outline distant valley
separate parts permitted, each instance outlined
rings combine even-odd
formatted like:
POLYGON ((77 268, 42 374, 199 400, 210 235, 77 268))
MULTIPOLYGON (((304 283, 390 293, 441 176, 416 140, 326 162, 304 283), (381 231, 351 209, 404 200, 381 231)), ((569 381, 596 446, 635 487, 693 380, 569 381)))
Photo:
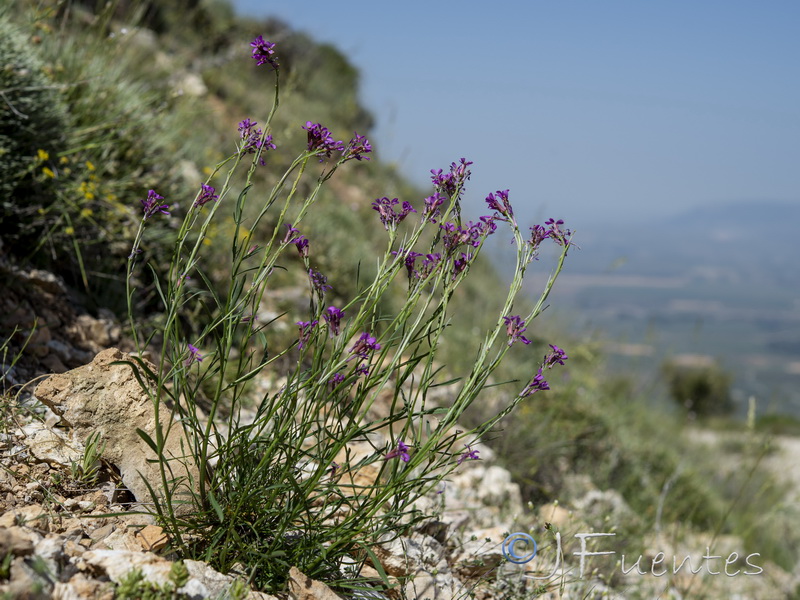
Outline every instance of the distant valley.
MULTIPOLYGON (((701 361, 716 360, 735 377, 734 395, 740 415, 745 413, 749 396, 756 396, 759 414, 776 413, 800 416, 800 203, 745 202, 698 209, 670 219, 633 226, 614 226, 581 233, 576 240, 581 249, 572 253, 551 297, 552 310, 568 322, 575 333, 598 331, 609 340, 606 345, 614 363, 654 372, 666 357, 701 361)), ((543 280, 541 272, 530 285, 535 294, 543 280)))

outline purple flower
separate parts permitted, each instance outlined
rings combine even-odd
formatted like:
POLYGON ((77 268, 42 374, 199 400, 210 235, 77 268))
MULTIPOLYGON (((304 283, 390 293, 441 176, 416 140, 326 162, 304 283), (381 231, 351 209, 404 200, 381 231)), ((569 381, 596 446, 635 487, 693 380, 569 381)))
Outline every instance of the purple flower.
POLYGON ((367 332, 363 332, 350 351, 353 355, 358 356, 364 359, 369 359, 369 352, 378 350, 382 347, 377 342, 376 338, 372 336, 367 332))
POLYGON ((552 217, 544 223, 548 228, 549 237, 555 241, 559 245, 564 246, 568 246, 570 243, 569 239, 573 233, 568 229, 561 229, 564 223, 564 221, 560 219, 556 221, 552 217))
POLYGON ((198 198, 195 200, 194 205, 196 207, 202 206, 211 201, 215 201, 218 199, 218 195, 214 194, 215 188, 205 184, 201 184, 201 192, 198 198))
POLYGON ((332 461, 331 465, 329 468, 329 474, 331 478, 335 477, 336 473, 336 471, 340 468, 341 468, 339 464, 338 464, 334 461, 332 461))
POLYGON ((350 140, 344 151, 343 158, 343 162, 353 159, 360 160, 369 160, 371 158, 363 155, 369 153, 373 150, 372 149, 371 145, 365 136, 360 135, 355 131, 355 137, 350 140))
POLYGON ((459 195, 464 191, 464 182, 470 179, 471 172, 466 168, 474 163, 461 157, 460 163, 451 163, 450 172, 445 174, 441 169, 437 170, 431 170, 432 176, 432 181, 437 190, 446 193, 448 197, 452 198, 457 191, 459 195))
POLYGON ((279 66, 278 64, 277 57, 274 57, 274 51, 275 43, 271 43, 264 40, 260 35, 249 44, 253 48, 252 52, 252 56, 257 62, 258 66, 268 63, 277 71, 279 66))
POLYGON ((509 220, 513 220, 513 211, 508 199, 509 190, 495 192, 497 196, 491 193, 486 197, 486 201, 490 209, 494 210, 498 212, 509 220))
POLYGON ((495 222, 496 217, 489 215, 479 217, 479 223, 476 223, 474 226, 483 237, 487 237, 492 234, 497 230, 497 226, 495 222))
POLYGON ((293 227, 291 223, 285 223, 288 230, 283 240, 282 240, 284 244, 292 243, 296 236, 295 234, 299 234, 299 230, 293 227))
MULTIPOLYGON (((239 154, 254 153, 260 149, 268 150, 269 149, 276 149, 276 145, 272 141, 272 135, 265 135, 262 140, 263 132, 260 128, 256 128, 257 122, 253 122, 246 118, 238 124, 238 130, 243 143, 239 154)), ((261 166, 265 165, 263 155, 258 158, 261 166)))
POLYGON ((187 367, 196 362, 202 362, 203 358, 199 351, 196 347, 191 344, 188 344, 188 348, 190 353, 189 357, 186 359, 184 363, 187 367))
POLYGON ((312 268, 310 268, 308 272, 312 287, 319 293, 323 296, 326 291, 333 289, 331 288, 333 287, 327 284, 327 277, 312 268))
POLYGON ((318 323, 318 319, 313 321, 309 322, 300 321, 296 323, 299 329, 299 348, 303 349, 305 345, 308 341, 312 331, 318 323))
POLYGON ((171 214, 165 209, 169 208, 169 205, 160 203, 164 198, 151 189, 149 190, 147 198, 141 200, 144 213, 144 220, 148 219, 158 213, 167 215, 171 214))
POLYGON ((461 454, 456 464, 459 465, 466 460, 480 460, 479 455, 478 457, 479 451, 477 450, 472 450, 470 444, 465 444, 467 451, 461 454))
POLYGON ((344 316, 344 311, 341 310, 331 305, 323 314, 323 317, 327 323, 332 337, 335 335, 339 335, 340 331, 340 324, 341 320, 344 316))
POLYGON ((253 151, 258 147, 258 144, 263 133, 260 128, 256 128, 257 122, 253 122, 248 117, 238 123, 238 130, 240 134, 240 137, 244 142, 241 149, 242 154, 253 151))
POLYGON ((469 264, 469 262, 473 257, 473 253, 463 253, 462 251, 460 258, 454 259, 453 270, 453 280, 463 271, 464 271, 469 264))
POLYGON ((569 359, 564 350, 554 345, 550 344, 552 351, 546 356, 544 360, 543 367, 552 368, 556 364, 564 365, 564 360, 569 359))
POLYGON ((341 373, 337 372, 328 380, 328 384, 331 390, 344 381, 345 377, 341 373))
POLYGON ((395 198, 389 201, 388 197, 383 197, 375 200, 372 204, 373 209, 378 211, 382 223, 387 231, 392 228, 405 219, 410 212, 417 212, 407 200, 402 203, 402 212, 396 213, 393 207, 399 203, 399 199, 395 198))
POLYGON ((528 243, 532 248, 535 255, 538 249, 542 242, 550 236, 550 232, 543 226, 538 224, 530 228, 531 232, 531 237, 528 241, 528 243))
POLYGON ((333 151, 340 151, 344 150, 344 145, 342 141, 335 141, 332 136, 331 132, 320 124, 314 124, 309 121, 307 121, 303 129, 307 130, 307 134, 308 150, 320 156, 320 163, 323 159, 322 156, 326 156, 330 158, 333 151))
POLYGON ((419 276, 424 279, 433 272, 441 261, 441 253, 433 253, 431 254, 427 254, 423 260, 422 270, 419 276))
MULTIPOLYGON (((269 149, 275 150, 277 146, 273 143, 273 139, 271 135, 266 135, 264 139, 259 143, 259 147, 269 149)), ((262 163, 263 166, 263 160, 262 163)))
POLYGON ((485 237, 491 234, 497 229, 492 216, 481 217, 478 223, 469 222, 466 227, 456 225, 449 222, 439 226, 445 232, 442 239, 445 249, 451 252, 463 244, 467 244, 473 247, 479 247, 485 237))
POLYGON ((392 458, 400 457, 403 462, 409 462, 410 456, 408 452, 409 448, 402 440, 398 440, 398 444, 396 449, 392 450, 385 455, 384 460, 394 459, 392 458))
POLYGON ((299 253, 303 258, 307 258, 309 254, 309 240, 304 236, 302 235, 292 241, 295 245, 299 253))
POLYGON ((439 192, 436 192, 424 200, 425 204, 425 208, 423 212, 423 219, 427 219, 430 223, 437 223, 436 219, 441 216, 440 207, 443 205, 447 198, 439 192))
POLYGON ((359 375, 363 375, 365 376, 369 374, 369 365, 366 363, 362 363, 355 369, 355 373, 359 375))
POLYGON ((521 335, 526 331, 525 325, 525 321, 520 318, 520 316, 509 316, 507 317, 503 317, 507 328, 507 333, 509 337, 508 345, 510 346, 516 341, 520 340, 526 345, 531 343, 531 341, 521 335))
POLYGON ((543 379, 542 370, 540 367, 537 374, 529 384, 525 388, 521 393, 521 397, 526 397, 531 395, 538 391, 545 391, 550 389, 549 384, 543 379))
POLYGON ((414 251, 410 251, 406 252, 402 247, 397 251, 392 251, 392 255, 396 256, 399 254, 405 253, 404 263, 407 269, 409 279, 413 278, 415 275, 419 275, 415 268, 415 262, 417 257, 423 256, 423 254, 414 251))

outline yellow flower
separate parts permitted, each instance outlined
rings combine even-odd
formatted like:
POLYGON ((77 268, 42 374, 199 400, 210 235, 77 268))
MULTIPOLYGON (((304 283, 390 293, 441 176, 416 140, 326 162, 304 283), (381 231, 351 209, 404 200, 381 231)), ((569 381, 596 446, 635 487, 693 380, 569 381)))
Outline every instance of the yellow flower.
POLYGON ((73 227, 69 226, 67 226, 66 228, 65 226, 64 232, 68 235, 74 235, 75 232, 73 227))
POLYGON ((86 218, 92 215, 93 215, 93 210, 90 208, 83 208, 80 213, 80 217, 86 218))
POLYGON ((55 178, 55 174, 50 168, 46 167, 45 166, 42 170, 42 171, 44 175, 51 178, 55 178))
POLYGON ((59 159, 59 163, 62 164, 66 164, 69 162, 69 158, 65 156, 63 156, 59 159))
POLYGON ((40 161, 45 161, 49 159, 49 153, 43 149, 39 149, 37 153, 38 157, 40 161))
POLYGON ((87 169, 90 171, 94 171, 95 169, 95 167, 92 162, 87 160, 85 164, 86 164, 87 169))

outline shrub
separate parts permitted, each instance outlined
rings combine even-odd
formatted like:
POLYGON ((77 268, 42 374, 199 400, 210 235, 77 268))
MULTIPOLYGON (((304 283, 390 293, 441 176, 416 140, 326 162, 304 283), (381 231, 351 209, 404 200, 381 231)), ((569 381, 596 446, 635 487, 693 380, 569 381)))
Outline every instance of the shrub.
MULTIPOLYGON (((152 67, 159 48, 144 31, 112 36, 107 31, 108 14, 88 16, 73 5, 56 28, 47 9, 37 10, 18 1, 19 21, 29 22, 28 37, 10 25, 7 17, 0 21, 3 31, 0 49, 2 103, 9 101, 15 110, 0 111, 0 188, 3 192, 1 234, 6 252, 57 272, 71 285, 83 290, 88 307, 106 306, 124 314, 125 283, 118 266, 129 251, 137 223, 133 206, 141 189, 154 186, 156 181, 175 198, 179 196, 184 178, 174 165, 187 154, 186 147, 198 137, 191 132, 194 119, 203 118, 194 99, 172 95, 169 85, 169 71, 152 67), (146 68, 147 76, 134 77, 146 68)), ((164 223, 149 228, 150 249, 158 253, 160 242, 173 224, 164 223)))
POLYGON ((691 366, 668 361, 662 365, 662 373, 666 380, 671 398, 691 416, 705 417, 730 414, 734 407, 730 392, 732 376, 715 364, 691 366))
MULTIPOLYGON (((270 191, 259 198, 255 213, 247 209, 256 173, 278 151, 269 129, 277 103, 279 66, 272 45, 258 38, 251 44, 259 65, 276 74, 274 109, 264 125, 242 120, 237 151, 218 166, 197 192, 178 231, 171 255, 157 257, 167 274, 157 282, 164 315, 147 336, 129 311, 132 336, 140 355, 151 340, 160 342, 159 363, 153 368, 140 359, 132 363, 158 413, 171 411, 171 426, 140 435, 160 457, 162 482, 150 482, 156 513, 180 554, 205 559, 224 572, 241 562, 261 589, 279 591, 292 564, 310 576, 353 587, 344 570, 348 562, 363 563, 373 557, 373 545, 396 537, 424 516, 413 510, 412 503, 465 461, 480 458, 471 445, 526 397, 550 389, 544 377, 568 356, 559 346, 549 346, 527 384, 519 386, 497 413, 469 431, 456 430, 460 418, 478 396, 512 345, 527 345, 526 325, 539 315, 571 244, 569 231, 553 219, 524 235, 516 223, 506 190, 486 197, 491 214, 469 223, 461 222, 460 198, 471 173, 465 158, 433 174, 433 194, 415 205, 386 197, 373 201, 374 225, 388 238, 373 275, 337 306, 330 303, 330 289, 338 283, 322 274, 315 240, 307 238, 306 217, 322 199, 322 187, 344 165, 369 160, 370 142, 358 134, 345 144, 319 123, 306 122, 304 148, 270 191), (459 377, 446 373, 435 358, 450 325, 451 301, 479 255, 486 238, 502 225, 512 232, 517 250, 515 277, 468 370, 459 377), (308 286, 308 310, 296 323, 296 338, 289 346, 277 346, 272 332, 276 319, 259 321, 262 298, 274 289, 280 271, 298 266, 308 286), (536 304, 526 315, 511 314, 526 270, 546 240, 562 247, 558 265, 536 304), (216 266, 204 256, 212 227, 226 210, 233 225, 227 285, 213 285, 206 272, 216 266), (172 427, 181 427, 190 446, 187 458, 166 457, 163 445, 172 427), (283 382, 278 390, 258 393, 252 382, 269 371, 279 371, 283 382), (435 387, 455 384, 450 406, 434 406, 428 396, 435 387), (188 338, 181 320, 186 313, 206 315, 198 334, 188 338), (246 184, 236 198, 231 187, 235 171, 247 166, 246 184), (389 312, 383 296, 399 291, 404 299, 396 312, 389 312), (376 418, 371 410, 381 397, 389 403, 388 415, 376 418), (242 404, 255 397, 253 418, 240 421, 242 404), (183 462, 188 480, 173 479, 173 461, 183 462), (208 419, 198 415, 201 388, 207 392, 208 419), (370 446, 367 454, 353 455, 353 443, 370 446), (366 470, 375 476, 366 482, 357 475, 366 470)), ((138 272, 151 224, 170 212, 170 200, 151 190, 142 201, 142 218, 128 262, 129 306, 135 302, 134 273, 138 272)), ((367 235, 355 229, 351 237, 367 235)))
POLYGON ((30 38, 25 35, 0 13, 0 201, 2 205, 2 219, 0 223, 0 236, 10 248, 29 248, 39 232, 33 230, 37 209, 52 204, 54 164, 51 160, 64 148, 67 129, 67 113, 59 88, 45 72, 44 63, 36 53, 30 38))

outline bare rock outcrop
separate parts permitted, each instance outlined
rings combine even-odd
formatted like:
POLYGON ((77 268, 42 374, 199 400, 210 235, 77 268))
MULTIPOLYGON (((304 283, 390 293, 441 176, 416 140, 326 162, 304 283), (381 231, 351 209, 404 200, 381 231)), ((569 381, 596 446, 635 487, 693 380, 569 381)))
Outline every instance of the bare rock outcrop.
MULTIPOLYGON (((136 432, 140 429, 156 440, 156 413, 149 393, 142 386, 132 370, 133 357, 113 348, 99 352, 91 363, 65 373, 52 376, 37 386, 35 396, 59 417, 61 426, 71 428, 72 435, 83 445, 92 434, 99 434, 103 459, 112 464, 119 470, 123 482, 139 502, 149 502, 151 497, 144 479, 163 497, 162 475, 158 464, 150 461, 157 458, 156 454, 136 432), (114 364, 128 360, 132 364, 114 364)), ((169 479, 178 499, 187 495, 189 485, 198 479, 198 468, 186 458, 190 444, 179 425, 171 421, 171 412, 165 403, 161 403, 159 419, 166 436, 163 452, 171 472, 169 479)), ((176 506, 176 512, 181 513, 190 509, 191 504, 176 506)))

